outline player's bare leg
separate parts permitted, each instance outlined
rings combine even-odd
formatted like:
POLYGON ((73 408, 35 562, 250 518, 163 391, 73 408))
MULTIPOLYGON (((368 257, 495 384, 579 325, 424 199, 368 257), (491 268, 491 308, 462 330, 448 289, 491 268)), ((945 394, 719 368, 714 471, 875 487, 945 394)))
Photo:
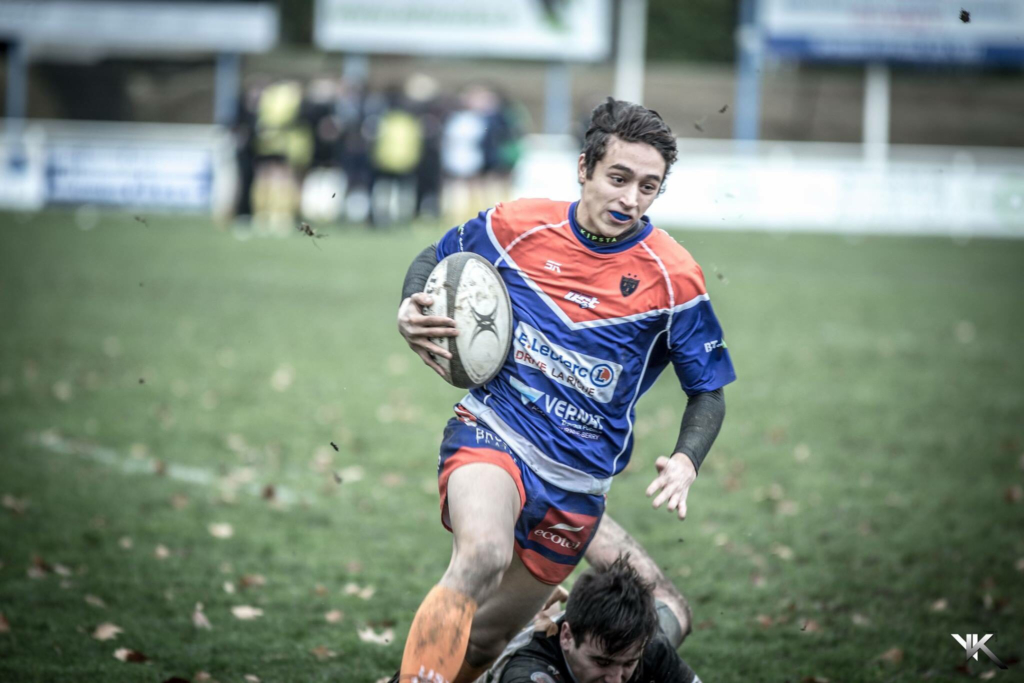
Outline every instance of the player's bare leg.
POLYGON ((471 626, 479 605, 486 603, 500 585, 513 556, 514 528, 520 509, 520 498, 516 483, 506 471, 492 464, 474 463, 457 468, 449 477, 447 485, 448 512, 454 539, 451 562, 440 582, 427 595, 415 616, 403 654, 400 680, 447 683, 455 678, 462 664, 470 638, 471 626))
MULTIPOLYGON (((692 631, 692 612, 686 600, 660 568, 637 541, 606 513, 603 517, 598 532, 585 553, 585 559, 592 565, 600 567, 608 567, 621 553, 630 552, 630 563, 644 579, 654 584, 654 597, 669 609, 678 622, 678 631, 670 626, 664 629, 675 647, 679 646, 692 631)), ((659 620, 666 626, 661 610, 659 604, 659 620)))
POLYGON ((474 618, 464 664, 453 683, 471 683, 479 678, 501 654, 507 644, 535 615, 543 606, 556 587, 538 581, 529 571, 516 554, 512 556, 511 562, 497 590, 481 604, 474 618))

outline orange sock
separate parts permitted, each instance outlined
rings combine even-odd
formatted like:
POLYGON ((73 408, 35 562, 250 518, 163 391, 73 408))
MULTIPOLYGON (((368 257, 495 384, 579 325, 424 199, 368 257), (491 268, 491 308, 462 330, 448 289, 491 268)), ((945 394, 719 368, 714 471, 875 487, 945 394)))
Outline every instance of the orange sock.
POLYGON ((427 683, 450 683, 458 673, 463 662, 468 644, 471 624, 477 608, 476 600, 460 592, 437 584, 427 595, 416 614, 407 640, 402 660, 400 680, 427 683))

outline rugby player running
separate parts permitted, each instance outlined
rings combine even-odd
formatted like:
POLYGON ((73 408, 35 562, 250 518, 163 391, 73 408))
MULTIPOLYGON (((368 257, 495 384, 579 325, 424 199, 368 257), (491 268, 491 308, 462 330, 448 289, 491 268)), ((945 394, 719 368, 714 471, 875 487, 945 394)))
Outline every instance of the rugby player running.
POLYGON ((443 436, 438 468, 442 523, 454 534, 451 563, 438 584, 426 595, 413 620, 396 680, 438 683, 469 683, 484 673, 510 640, 535 615, 605 529, 601 522, 612 477, 627 465, 632 450, 635 403, 670 362, 688 399, 672 455, 655 460, 657 474, 645 493, 684 520, 687 495, 725 417, 723 387, 736 377, 699 265, 671 236, 653 226, 644 214, 664 188, 665 179, 677 155, 675 137, 655 111, 611 98, 594 109, 576 169, 582 197, 574 203, 528 198, 500 204, 448 232, 415 259, 406 276, 398 319, 399 332, 426 364, 444 376, 431 354, 449 356, 429 338, 458 335, 453 319, 422 314, 432 299, 422 293, 429 273, 439 260, 457 251, 472 251, 496 265, 504 280, 513 306, 513 347, 496 379, 468 393, 457 406, 443 436))

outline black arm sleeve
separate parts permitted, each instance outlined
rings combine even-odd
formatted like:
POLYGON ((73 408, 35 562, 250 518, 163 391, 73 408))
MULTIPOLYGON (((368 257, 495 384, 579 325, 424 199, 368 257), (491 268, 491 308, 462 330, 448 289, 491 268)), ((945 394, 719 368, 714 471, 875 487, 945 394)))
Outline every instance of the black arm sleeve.
POLYGON ((683 452, 689 457, 698 471, 719 432, 725 416, 724 390, 720 388, 713 391, 696 394, 688 399, 674 453, 683 452))
POLYGON ((409 267, 404 280, 402 290, 402 301, 414 294, 424 291, 429 276, 433 269, 439 262, 436 255, 436 242, 425 248, 414 260, 409 267))
POLYGON ((679 683, 700 683, 695 673, 673 648, 666 638, 662 635, 657 635, 648 645, 645 649, 642 662, 642 671, 637 672, 631 680, 635 680, 641 683, 652 680, 658 683, 666 682, 679 683))

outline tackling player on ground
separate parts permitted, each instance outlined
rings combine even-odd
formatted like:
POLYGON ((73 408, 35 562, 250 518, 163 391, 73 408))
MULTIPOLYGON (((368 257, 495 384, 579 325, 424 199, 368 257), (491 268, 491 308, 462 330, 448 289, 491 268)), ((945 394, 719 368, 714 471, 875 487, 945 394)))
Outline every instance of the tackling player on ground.
POLYGON ((503 368, 491 382, 468 393, 457 406, 443 437, 439 466, 442 522, 454 535, 451 565, 417 610, 404 651, 399 680, 439 683, 466 683, 480 677, 579 562, 601 527, 612 477, 627 465, 632 450, 635 403, 670 362, 688 399, 673 455, 656 459, 657 475, 647 490, 655 508, 663 506, 684 520, 688 491, 721 426, 726 411, 722 388, 736 376, 698 264, 674 239, 652 225, 644 214, 660 192, 677 153, 674 136, 657 113, 637 105, 610 99, 594 110, 576 172, 582 188, 580 201, 520 200, 496 206, 448 233, 418 256, 407 273, 397 320, 400 333, 427 365, 444 375, 430 354, 450 356, 429 338, 458 335, 453 319, 422 315, 431 299, 422 293, 428 275, 439 260, 458 251, 473 251, 495 264, 504 279, 513 307, 513 343, 503 368))
POLYGON ((660 627, 651 585, 645 582, 631 565, 627 553, 606 566, 596 566, 583 573, 575 583, 564 612, 557 614, 558 606, 554 604, 532 625, 517 636, 480 683, 700 683, 700 680, 676 652, 677 644, 660 627))

